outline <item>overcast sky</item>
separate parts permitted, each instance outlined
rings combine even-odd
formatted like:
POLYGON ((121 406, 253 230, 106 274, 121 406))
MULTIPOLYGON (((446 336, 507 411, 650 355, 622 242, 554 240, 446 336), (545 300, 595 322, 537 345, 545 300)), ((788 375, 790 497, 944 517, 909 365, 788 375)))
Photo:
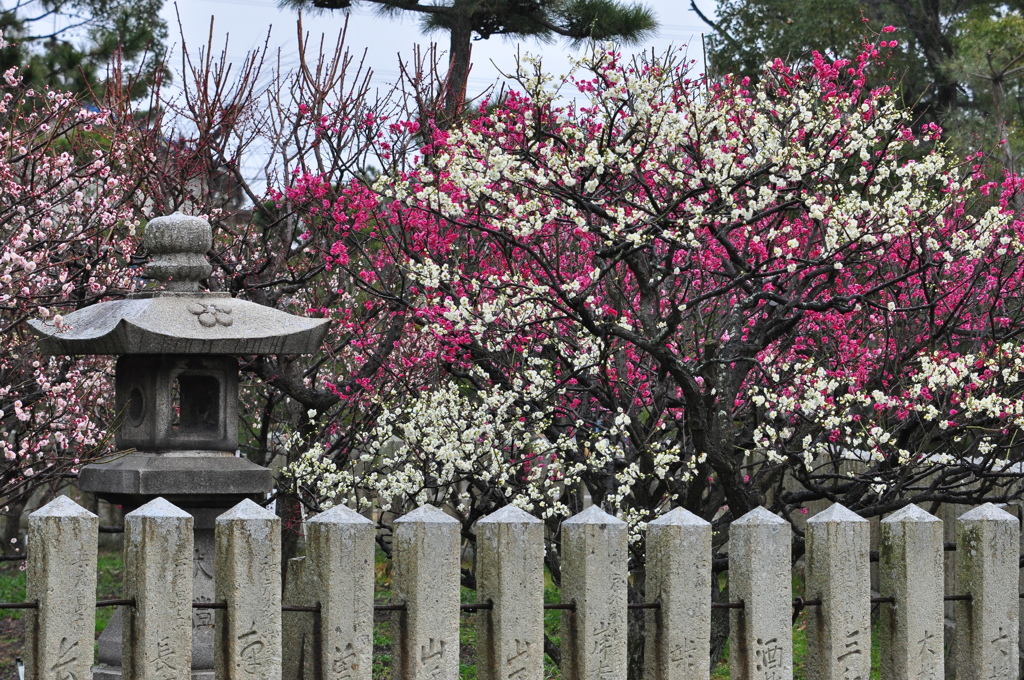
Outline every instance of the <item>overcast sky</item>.
MULTIPOLYGON (((206 44, 212 15, 214 19, 215 45, 218 51, 229 37, 228 55, 237 62, 249 50, 262 44, 269 28, 272 48, 281 50, 285 65, 294 60, 296 52, 296 12, 278 9, 276 0, 176 0, 166 0, 163 11, 171 30, 171 43, 177 45, 181 42, 175 10, 180 14, 183 36, 190 49, 206 44)), ((433 41, 440 43, 440 49, 447 49, 447 36, 439 34, 424 35, 420 32, 417 17, 407 12, 403 18, 381 18, 371 8, 359 6, 351 12, 347 44, 354 55, 366 51, 367 62, 382 84, 394 82, 398 76, 398 55, 409 58, 414 44, 426 45, 433 41)), ((499 37, 474 42, 469 94, 479 93, 500 78, 498 70, 511 71, 517 46, 525 52, 540 53, 549 72, 564 73, 568 65, 567 56, 569 49, 564 42, 545 43, 534 40, 524 40, 521 44, 499 37)), ((702 63, 701 32, 707 30, 695 13, 690 10, 688 0, 647 0, 645 4, 654 10, 660 25, 658 35, 642 47, 655 48, 660 53, 670 46, 689 45, 688 54, 702 63)), ((304 17, 304 27, 316 37, 320 32, 326 34, 331 47, 345 20, 342 11, 304 17)), ((703 12, 713 13, 714 0, 697 0, 703 12)))

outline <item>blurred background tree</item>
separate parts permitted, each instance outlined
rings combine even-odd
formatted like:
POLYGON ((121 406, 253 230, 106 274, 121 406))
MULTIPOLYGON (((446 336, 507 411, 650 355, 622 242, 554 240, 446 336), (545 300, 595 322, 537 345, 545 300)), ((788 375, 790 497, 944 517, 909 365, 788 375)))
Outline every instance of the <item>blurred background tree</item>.
POLYGON ((863 42, 876 40, 883 27, 894 26, 895 32, 880 35, 887 41, 898 40, 898 44, 886 58, 890 72, 876 74, 873 85, 885 85, 888 78, 895 86, 904 105, 914 111, 919 123, 938 122, 946 131, 946 139, 959 151, 987 150, 990 163, 1000 163, 1006 170, 1018 171, 1024 144, 1020 129, 1024 120, 1024 102, 1021 85, 1024 74, 1024 3, 983 0, 916 2, 905 0, 720 0, 714 17, 708 16, 691 0, 690 6, 712 30, 707 42, 711 70, 717 74, 731 73, 757 78, 765 62, 778 57, 795 66, 809 63, 815 50, 833 59, 858 52, 863 42))
POLYGON ((17 65, 25 86, 41 89, 46 86, 82 95, 88 93, 87 100, 102 101, 104 91, 113 75, 107 65, 116 60, 124 67, 115 73, 132 73, 131 85, 133 98, 143 97, 159 78, 166 75, 162 62, 168 33, 166 23, 160 15, 163 0, 38 0, 25 2, 20 1, 0 9, 0 28, 8 45, 0 51, 0 70, 5 71, 17 65))

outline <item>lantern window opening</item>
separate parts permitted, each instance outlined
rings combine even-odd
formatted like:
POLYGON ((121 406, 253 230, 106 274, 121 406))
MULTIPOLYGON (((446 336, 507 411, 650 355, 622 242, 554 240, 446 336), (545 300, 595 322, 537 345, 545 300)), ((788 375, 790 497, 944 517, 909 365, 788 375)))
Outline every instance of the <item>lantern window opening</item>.
POLYGON ((221 405, 220 382, 215 375, 189 371, 180 373, 173 378, 171 389, 172 406, 171 411, 171 429, 175 432, 184 433, 210 434, 215 435, 220 431, 220 411, 221 405))

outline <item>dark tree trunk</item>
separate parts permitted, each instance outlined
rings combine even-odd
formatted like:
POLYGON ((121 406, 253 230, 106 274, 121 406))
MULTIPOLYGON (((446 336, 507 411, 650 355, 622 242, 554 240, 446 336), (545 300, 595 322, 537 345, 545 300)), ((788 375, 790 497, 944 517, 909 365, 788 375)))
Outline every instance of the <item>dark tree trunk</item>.
POLYGON ((282 522, 282 541, 281 564, 282 587, 286 581, 289 560, 297 556, 302 529, 302 509, 300 499, 295 495, 286 491, 279 491, 276 501, 276 513, 282 522))
POLYGON ((933 83, 932 112, 941 122, 956 105, 958 84, 945 67, 953 55, 953 44, 945 31, 939 5, 937 1, 917 2, 910 0, 895 0, 895 4, 904 16, 907 26, 912 33, 925 57, 927 68, 933 83))
POLYGON ((450 59, 446 82, 443 119, 437 122, 442 129, 448 129, 453 125, 460 115, 465 103, 469 72, 471 67, 472 37, 472 25, 470 16, 455 15, 452 29, 450 35, 450 59))

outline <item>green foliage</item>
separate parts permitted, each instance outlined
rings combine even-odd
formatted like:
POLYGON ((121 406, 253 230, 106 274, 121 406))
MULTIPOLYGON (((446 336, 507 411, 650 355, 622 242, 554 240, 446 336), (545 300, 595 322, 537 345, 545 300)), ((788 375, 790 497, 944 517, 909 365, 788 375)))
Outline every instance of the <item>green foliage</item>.
MULTIPOLYGON (((25 573, 23 569, 25 562, 0 562, 0 602, 21 602, 25 600, 26 588, 25 573)), ((5 618, 18 619, 23 618, 24 610, 4 610, 2 613, 5 618)))
POLYGON ((718 74, 730 73, 757 78, 765 62, 778 57, 797 67, 808 64, 815 50, 831 59, 853 57, 864 43, 898 40, 898 47, 878 50, 886 69, 877 69, 871 86, 894 85, 904 105, 914 111, 920 123, 937 122, 943 126, 951 143, 961 152, 982 149, 996 156, 1006 169, 1016 170, 1024 144, 1020 131, 1024 116, 1022 81, 1024 71, 1024 17, 1021 4, 974 0, 919 3, 903 0, 721 0, 714 19, 704 18, 716 31, 707 39, 712 70, 718 74), (882 33, 885 26, 893 26, 896 32, 882 33), (1003 138, 1009 138, 1010 146, 999 146, 1003 138))
POLYGON ((0 11, 0 29, 9 45, 0 51, 0 70, 5 71, 14 66, 20 66, 24 85, 40 89, 45 86, 70 91, 100 102, 113 77, 120 80, 119 87, 130 87, 132 98, 139 98, 145 94, 158 77, 167 77, 161 65, 167 33, 166 22, 159 16, 163 0, 40 0, 41 8, 35 3, 27 7, 21 3, 0 11), (120 66, 111 70, 111 64, 119 60, 120 66))
MULTIPOLYGON (((123 556, 120 551, 100 553, 98 558, 97 575, 97 600, 116 599, 122 597, 123 593, 122 587, 124 571, 123 556)), ((97 636, 103 631, 116 610, 116 607, 103 607, 97 609, 96 620, 96 632, 97 636)))
MULTIPOLYGON (((1003 6, 982 6, 975 8, 959 20, 953 28, 953 42, 956 55, 948 62, 947 69, 969 95, 963 110, 957 112, 957 123, 965 126, 976 123, 970 127, 980 140, 979 146, 988 149, 998 148, 1003 138, 1008 140, 1008 150, 1024 150, 1024 92, 1024 15, 1003 6)), ((1017 169, 1015 159, 1007 164, 1017 169)), ((1002 156, 1010 160, 1005 151, 1002 156)))
MULTIPOLYGON (((480 40, 494 35, 551 38, 560 36, 575 41, 590 39, 618 39, 627 42, 638 42, 653 32, 657 26, 653 12, 639 4, 626 5, 615 0, 481 0, 477 2, 462 0, 445 0, 430 4, 422 4, 414 0, 363 0, 373 4, 385 15, 408 11, 420 13, 424 30, 450 32, 467 24, 480 40)), ((281 6, 299 9, 318 9, 325 10, 348 9, 353 0, 281 0, 281 6)))

